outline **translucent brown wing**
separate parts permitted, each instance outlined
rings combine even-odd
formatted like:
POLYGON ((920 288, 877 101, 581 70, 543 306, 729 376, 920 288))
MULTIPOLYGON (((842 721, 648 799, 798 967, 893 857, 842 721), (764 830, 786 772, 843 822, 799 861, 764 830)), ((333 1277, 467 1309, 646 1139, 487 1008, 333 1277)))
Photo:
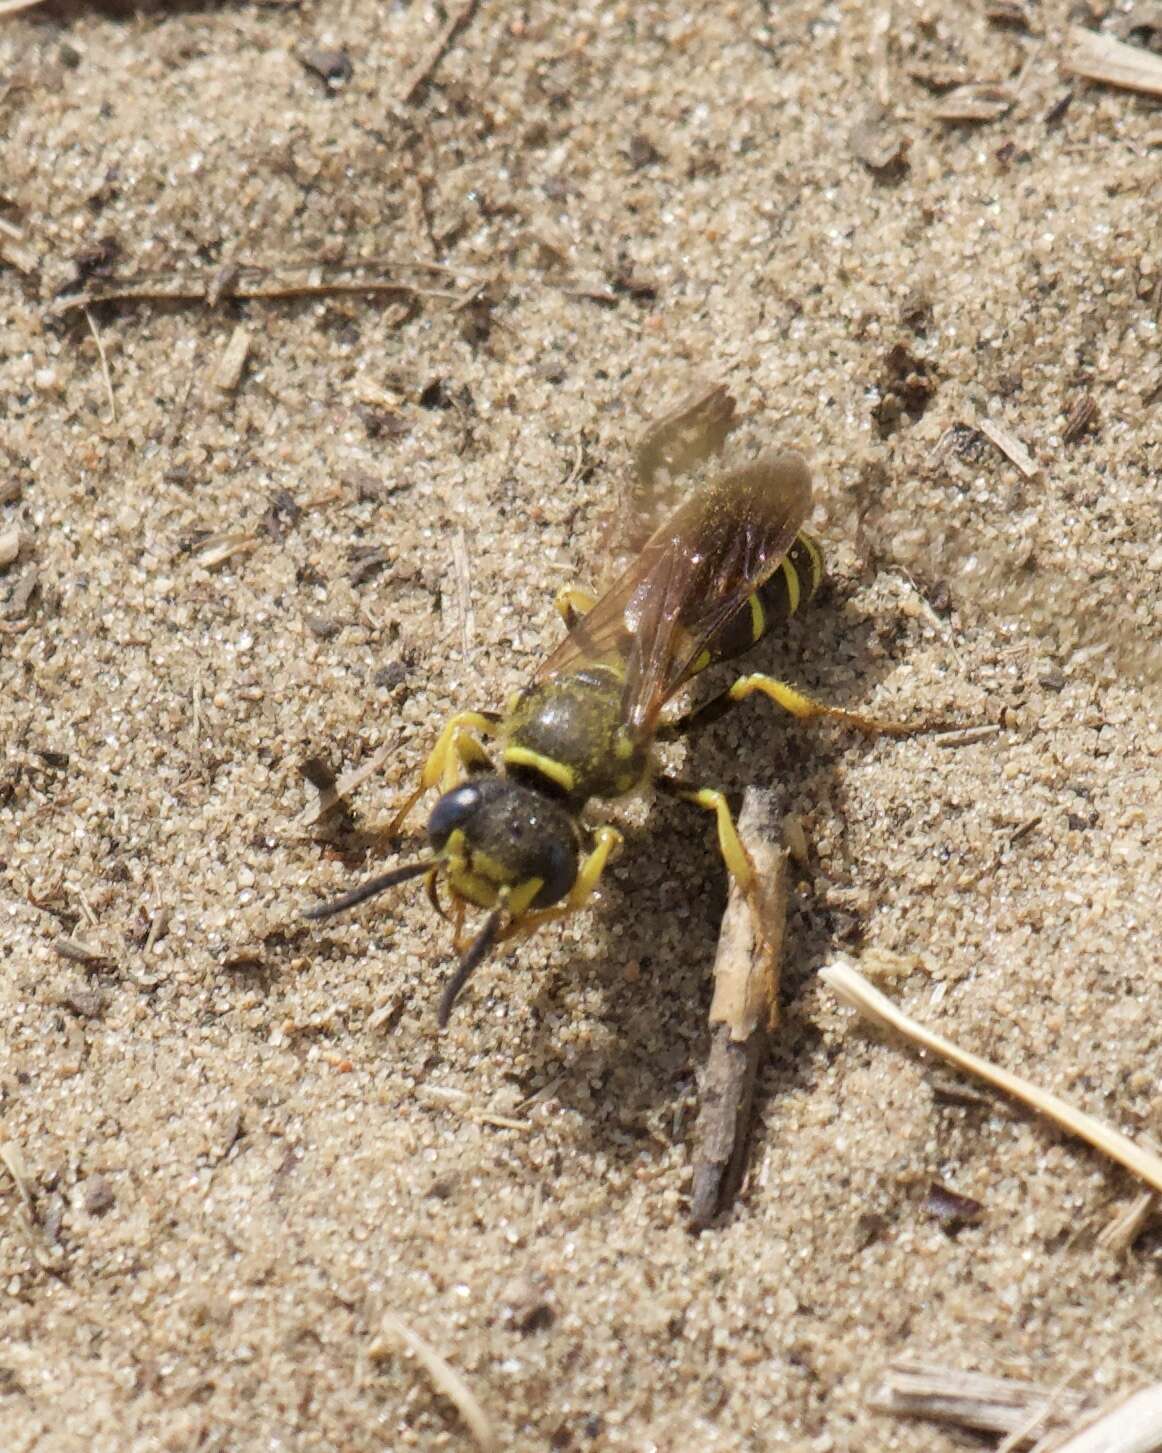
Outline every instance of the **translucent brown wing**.
POLYGON ((535 678, 542 681, 586 664, 617 663, 625 668, 623 718, 635 736, 651 736, 662 706, 684 681, 704 648, 778 566, 806 518, 811 506, 810 474, 803 458, 795 453, 768 456, 716 478, 678 508, 651 536, 639 555, 541 666, 535 678))

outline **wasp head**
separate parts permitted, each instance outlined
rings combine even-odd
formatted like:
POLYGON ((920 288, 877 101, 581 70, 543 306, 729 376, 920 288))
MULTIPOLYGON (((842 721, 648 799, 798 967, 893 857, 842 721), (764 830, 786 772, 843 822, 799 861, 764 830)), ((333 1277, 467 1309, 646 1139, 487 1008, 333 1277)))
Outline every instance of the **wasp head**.
POLYGON ((427 874, 431 885, 441 876, 455 899, 492 911, 463 954, 456 972, 444 990, 438 1014, 440 1026, 446 1025, 459 990, 497 942, 511 933, 526 913, 555 905, 569 893, 577 877, 581 848, 576 821, 558 801, 510 779, 488 772, 465 782, 441 796, 432 809, 427 828, 431 856, 390 870, 339 898, 307 911, 306 917, 320 919, 345 910, 411 878, 427 874))

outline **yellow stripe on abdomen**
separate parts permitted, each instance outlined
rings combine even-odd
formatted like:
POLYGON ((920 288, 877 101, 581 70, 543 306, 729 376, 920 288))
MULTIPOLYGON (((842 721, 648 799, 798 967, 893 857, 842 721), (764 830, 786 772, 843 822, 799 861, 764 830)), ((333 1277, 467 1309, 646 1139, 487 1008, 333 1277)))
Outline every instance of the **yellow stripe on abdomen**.
POLYGON ((752 636, 752 643, 757 643, 765 633, 766 627, 766 612, 759 594, 755 592, 749 596, 749 603, 751 614, 752 636))
POLYGON ((785 580, 787 595, 787 608, 789 616, 795 614, 800 604, 801 594, 799 575, 793 564, 785 557, 781 563, 781 567, 785 580))

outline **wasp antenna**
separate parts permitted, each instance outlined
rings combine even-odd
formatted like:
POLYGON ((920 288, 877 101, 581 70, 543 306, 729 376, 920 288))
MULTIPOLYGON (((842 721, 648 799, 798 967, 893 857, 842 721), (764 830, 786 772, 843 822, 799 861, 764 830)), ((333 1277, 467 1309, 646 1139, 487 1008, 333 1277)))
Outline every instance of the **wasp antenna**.
POLYGON ((465 983, 494 946, 498 937, 503 908, 499 908, 491 913, 461 959, 457 970, 447 984, 441 997, 437 1018, 440 1029, 446 1027, 456 1000, 465 983))
POLYGON ((313 920, 323 919, 347 910, 392 887, 421 875, 436 865, 437 859, 430 859, 402 865, 365 882, 343 896, 304 911, 303 917, 313 920))

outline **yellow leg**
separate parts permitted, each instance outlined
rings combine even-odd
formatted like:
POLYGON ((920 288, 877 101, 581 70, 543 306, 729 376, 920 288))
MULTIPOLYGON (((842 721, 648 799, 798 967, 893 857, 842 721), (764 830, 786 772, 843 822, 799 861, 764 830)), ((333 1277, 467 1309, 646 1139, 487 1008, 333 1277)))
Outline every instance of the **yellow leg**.
POLYGON ((464 767, 492 765, 476 734, 487 736, 495 735, 499 724, 497 717, 479 712, 466 711, 454 715, 446 724, 422 769, 419 786, 405 799, 389 826, 388 833, 397 834, 416 801, 429 789, 438 785, 443 793, 450 790, 459 782, 464 767))
POLYGON ((566 902, 566 911, 575 911, 583 907, 596 889, 606 866, 623 841, 621 833, 610 825, 602 825, 595 830, 595 847, 583 860, 576 880, 566 902))
POLYGON ((838 721, 871 735, 885 734, 908 735, 939 728, 944 724, 927 721, 904 723, 874 718, 818 702, 785 683, 764 674, 753 674, 738 679, 728 691, 730 701, 739 701, 756 692, 763 694, 797 718, 805 720, 822 717, 838 721))
POLYGON ((502 935, 503 939, 528 936, 546 923, 565 917, 583 908, 596 889, 608 862, 622 843, 622 836, 614 827, 603 825, 595 829, 595 847, 582 861, 572 889, 564 902, 546 909, 525 913, 514 918, 502 935))
POLYGON ((561 616, 568 630, 572 630, 578 620, 588 613, 595 603, 595 597, 590 593, 577 587, 561 587, 557 593, 554 603, 556 609, 561 616))
POLYGON ((715 813, 720 853, 731 875, 744 891, 749 891, 755 878, 753 865, 735 827, 728 803, 723 793, 717 789, 692 787, 671 778, 659 777, 654 780, 656 786, 683 800, 715 813))

